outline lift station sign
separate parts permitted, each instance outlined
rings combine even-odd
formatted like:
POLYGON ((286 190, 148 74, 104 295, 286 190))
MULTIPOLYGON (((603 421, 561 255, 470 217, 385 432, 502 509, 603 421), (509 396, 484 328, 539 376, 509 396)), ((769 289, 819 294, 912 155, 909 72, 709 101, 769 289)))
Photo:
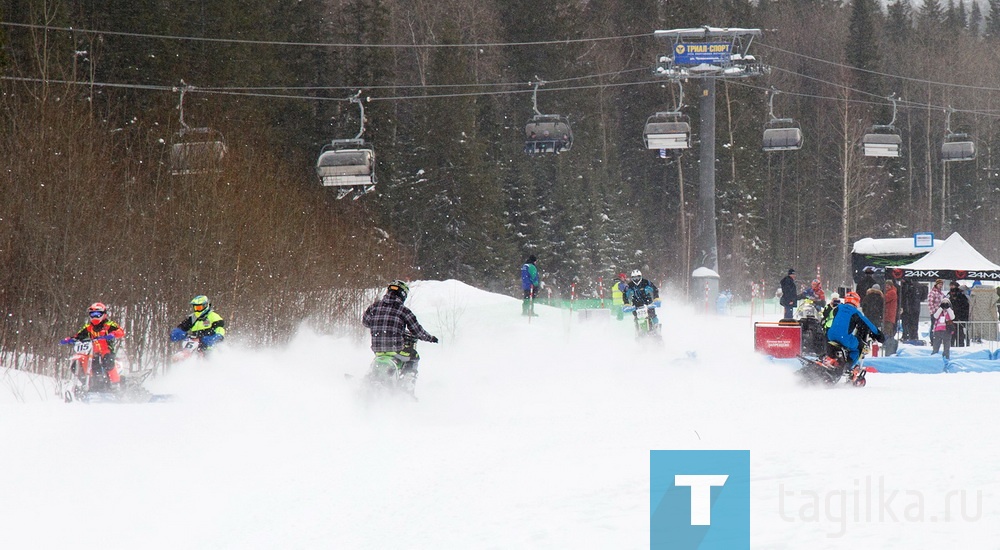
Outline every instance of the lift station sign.
POLYGON ((721 64, 729 62, 731 58, 732 44, 726 43, 680 43, 675 45, 674 50, 674 63, 682 65, 695 65, 703 63, 714 64, 721 64))

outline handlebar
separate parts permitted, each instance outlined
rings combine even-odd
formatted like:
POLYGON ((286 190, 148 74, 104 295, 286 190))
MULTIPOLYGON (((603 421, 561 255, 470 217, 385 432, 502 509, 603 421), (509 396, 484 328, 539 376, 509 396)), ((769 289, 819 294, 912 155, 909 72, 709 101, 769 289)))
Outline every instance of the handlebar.
POLYGON ((75 344, 79 342, 91 342, 103 340, 113 340, 116 338, 114 336, 109 334, 110 335, 105 335, 81 340, 74 337, 67 338, 59 342, 59 345, 71 345, 75 344))
POLYGON ((622 311, 626 313, 634 312, 639 307, 650 309, 655 309, 661 307, 661 304, 659 300, 641 306, 627 305, 622 307, 622 311))

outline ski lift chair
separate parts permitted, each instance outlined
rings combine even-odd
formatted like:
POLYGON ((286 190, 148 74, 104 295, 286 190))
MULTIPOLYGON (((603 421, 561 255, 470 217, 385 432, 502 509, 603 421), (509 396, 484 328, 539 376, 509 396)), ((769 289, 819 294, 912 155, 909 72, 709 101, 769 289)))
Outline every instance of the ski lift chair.
POLYGON ((323 186, 330 187, 360 187, 365 188, 374 186, 376 182, 374 167, 374 151, 360 140, 336 140, 331 144, 324 146, 318 159, 316 165, 317 174, 323 186))
POLYGON ((946 136, 941 148, 941 158, 943 162, 969 161, 976 159, 976 153, 975 144, 966 133, 956 133, 951 130, 950 119, 954 109, 949 107, 946 112, 946 136))
POLYGON ((872 130, 864 135, 862 140, 863 152, 866 157, 886 157, 893 158, 900 157, 901 153, 902 138, 893 126, 873 126, 872 130))
POLYGON ((221 134, 208 128, 195 128, 193 129, 184 129, 178 133, 178 138, 172 146, 170 153, 170 173, 175 176, 201 174, 220 171, 222 161, 227 151, 227 148, 221 134))
POLYGON ((359 92, 348 99, 351 103, 357 104, 360 110, 360 129, 354 139, 336 139, 323 146, 316 162, 316 171, 321 183, 325 187, 337 188, 337 200, 353 193, 355 201, 365 194, 374 190, 376 183, 374 149, 361 138, 364 132, 365 113, 359 92))
POLYGON ((946 137, 941 148, 941 157, 943 162, 964 161, 974 160, 976 156, 975 144, 966 133, 949 133, 946 137))
POLYGON ((647 119, 644 129, 643 137, 646 148, 655 150, 664 149, 685 149, 690 148, 691 127, 687 116, 674 112, 664 112, 654 114, 647 119))
POLYGON ((560 115, 535 115, 525 126, 525 151, 531 154, 538 153, 558 153, 571 150, 573 142, 573 134, 568 118, 560 115))
POLYGON ((899 99, 895 93, 885 98, 892 102, 893 112, 891 121, 885 125, 873 125, 869 132, 864 135, 862 139, 863 154, 867 157, 884 157, 895 158, 900 156, 902 141, 901 135, 894 125, 897 116, 899 99))
POLYGON ((789 151, 802 149, 802 133, 798 124, 792 118, 777 118, 774 113, 774 98, 781 92, 772 86, 769 96, 769 121, 766 126, 763 135, 762 149, 767 152, 776 151, 789 151))
POLYGON ((803 141, 802 133, 800 127, 791 119, 774 119, 768 123, 768 127, 763 131, 763 150, 768 152, 775 151, 789 151, 801 149, 803 141))

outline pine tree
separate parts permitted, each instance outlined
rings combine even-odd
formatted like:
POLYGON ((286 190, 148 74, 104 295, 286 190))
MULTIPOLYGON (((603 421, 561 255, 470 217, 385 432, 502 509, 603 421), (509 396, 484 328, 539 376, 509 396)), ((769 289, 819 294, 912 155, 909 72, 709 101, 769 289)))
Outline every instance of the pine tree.
POLYGON ((986 37, 995 39, 1000 38, 1000 0, 988 0, 989 11, 986 17, 985 33, 986 37))
MULTIPOLYGON (((886 27, 887 36, 890 42, 897 43, 903 43, 907 41, 912 31, 912 9, 908 0, 894 0, 888 7, 888 15, 886 27)), ((1000 0, 992 0, 999 2, 1000 0)))
POLYGON ((882 95, 882 83, 879 76, 881 47, 877 39, 879 34, 877 30, 880 26, 880 14, 878 6, 875 0, 853 0, 852 9, 848 29, 849 35, 846 56, 849 65, 855 69, 854 77, 860 89, 870 94, 878 96, 882 95))
POLYGON ((973 2, 969 11, 968 28, 973 36, 977 37, 981 36, 983 29, 983 15, 978 2, 973 2))
POLYGON ((945 12, 939 0, 924 0, 924 2, 917 12, 918 16, 917 18, 918 28, 923 32, 940 32, 942 26, 945 20, 945 12))

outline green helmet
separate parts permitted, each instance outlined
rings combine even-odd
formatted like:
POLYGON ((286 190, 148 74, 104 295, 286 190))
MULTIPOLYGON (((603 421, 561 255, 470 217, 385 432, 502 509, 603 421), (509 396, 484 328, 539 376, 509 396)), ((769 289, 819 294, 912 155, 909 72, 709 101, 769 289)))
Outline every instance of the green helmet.
POLYGON ((202 314, 206 312, 211 309, 211 305, 208 297, 203 295, 199 295, 192 299, 190 303, 192 307, 195 314, 202 314))
POLYGON ((404 282, 400 280, 394 280, 389 284, 387 288, 389 293, 393 293, 399 296, 401 300, 405 301, 409 291, 408 285, 404 282))

